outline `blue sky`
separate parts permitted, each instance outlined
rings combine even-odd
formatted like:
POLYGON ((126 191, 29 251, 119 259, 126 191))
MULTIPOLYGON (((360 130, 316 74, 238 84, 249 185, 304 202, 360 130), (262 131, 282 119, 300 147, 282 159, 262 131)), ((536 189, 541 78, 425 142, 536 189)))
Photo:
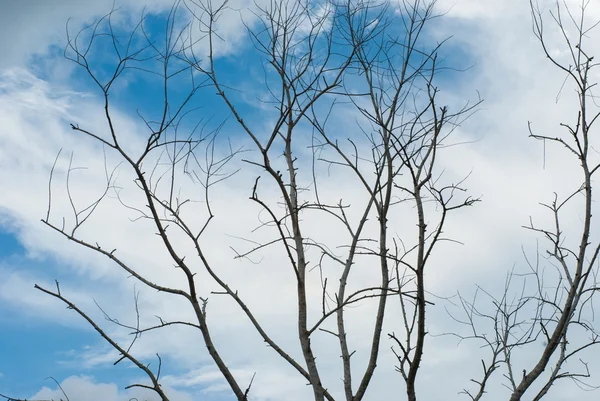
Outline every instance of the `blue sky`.
MULTIPOLYGON (((123 389, 142 375, 124 362, 114 367, 115 355, 92 329, 63 305, 33 289, 35 283, 51 288, 56 278, 64 291, 120 341, 129 341, 128 332, 105 321, 95 302, 120 321, 135 321, 134 294, 138 292, 144 324, 157 324, 154 315, 187 318, 190 313, 179 300, 143 288, 106 259, 74 245, 41 223, 47 208, 49 171, 60 149, 62 156, 57 164, 52 221, 58 222, 71 211, 65 196, 64 177, 72 151, 74 166, 86 166, 72 175, 74 196, 83 203, 101 193, 104 170, 103 149, 70 130, 72 122, 107 133, 99 92, 83 71, 62 57, 67 18, 74 31, 109 11, 113 1, 82 2, 77 0, 21 1, 0 0, 0 32, 5 39, 0 47, 0 211, 0 393, 15 397, 60 398, 54 382, 46 378, 53 377, 67 390, 72 401, 98 400, 120 401, 148 394, 123 389)), ((459 212, 447 228, 465 246, 443 245, 434 262, 445 267, 430 277, 430 291, 441 296, 473 292, 476 284, 496 291, 511 267, 524 268, 523 251, 535 251, 536 237, 521 228, 531 216, 545 221, 539 202, 570 189, 575 164, 557 150, 544 149, 527 137, 527 121, 542 131, 553 130, 573 112, 568 103, 572 88, 561 89, 563 77, 547 63, 532 32, 527 2, 520 0, 439 0, 437 8, 447 14, 434 22, 426 33, 427 45, 452 36, 441 52, 446 64, 466 72, 443 71, 438 82, 443 100, 456 107, 481 96, 485 101, 476 113, 455 132, 455 142, 467 144, 450 148, 439 156, 449 178, 469 175, 468 190, 485 201, 475 208, 459 212), (555 102, 559 92, 565 103, 555 102)), ((295 325, 288 312, 294 308, 286 273, 277 269, 280 254, 264 254, 259 265, 234 260, 230 246, 242 249, 245 243, 237 238, 250 234, 262 217, 248 200, 257 171, 248 168, 216 188, 212 195, 217 228, 206 241, 213 259, 229 279, 243 290, 265 325, 281 343, 298 353, 294 339, 285 333, 295 325)), ((255 400, 292 401, 307 399, 306 385, 264 345, 232 302, 213 296, 209 317, 214 324, 214 338, 242 383, 256 373, 255 400)), ((202 400, 221 401, 233 399, 194 332, 185 328, 142 336, 135 350, 145 362, 156 363, 155 353, 162 356, 164 385, 174 401, 202 400)), ((268 130, 274 111, 256 100, 266 94, 262 61, 252 47, 238 13, 230 11, 220 22, 221 42, 217 62, 222 79, 230 85, 238 109, 256 130, 268 130)), ((119 254, 151 277, 171 285, 181 285, 181 278, 172 273, 172 264, 144 223, 133 224, 134 213, 119 206, 114 196, 103 203, 81 234, 118 247, 119 254)), ((476 374, 480 366, 471 362, 483 352, 478 346, 443 337, 432 337, 421 379, 423 399, 465 399, 458 394, 476 374)), ((115 123, 132 148, 142 143, 147 131, 136 113, 153 116, 162 106, 158 80, 133 70, 126 73, 112 91, 115 123)), ((231 115, 211 86, 200 90, 191 105, 203 106, 184 123, 187 129, 204 117, 207 133, 231 115)), ((381 400, 398 388, 392 360, 389 354, 383 357, 368 400, 381 400)), ((252 146, 230 117, 219 136, 217 154, 226 155, 230 140, 234 148, 252 146)), ((158 36, 171 0, 149 0, 146 11, 153 14, 146 26, 150 35, 158 36)), ((338 386, 340 369, 330 341, 326 339, 316 345, 322 353, 325 376, 338 386)), ((126 30, 142 13, 142 4, 134 0, 121 0, 116 28, 126 30)), ((458 328, 441 305, 430 310, 430 332, 440 334, 458 328)), ((360 201, 351 181, 333 179, 324 191, 360 201)), ((356 115, 344 108, 331 119, 342 135, 353 129, 356 115)), ((557 388, 554 400, 593 400, 599 393, 572 393, 572 384, 557 388)), ((368 333, 361 323, 365 308, 353 312, 359 359, 368 333)), ((120 168, 117 179, 126 200, 135 201, 130 172, 120 168)), ((251 1, 238 0, 231 3, 252 27, 251 1)), ((336 233, 316 222, 306 224, 314 232, 335 241, 336 233)), ((500 380, 493 384, 490 401, 500 400, 505 393, 500 380)), ((174 100, 185 93, 187 77, 172 86, 174 100)), ((103 48, 93 57, 105 70, 111 61, 103 48)), ((573 229, 580 214, 572 211, 565 230, 573 229)), ((561 57, 556 35, 550 33, 551 50, 561 57)), ((600 9, 592 5, 589 18, 600 18, 600 9)), ((116 166, 118 159, 108 152, 107 165, 116 166)), ((197 195, 196 188, 185 189, 184 193, 197 195)), ((204 292, 215 288, 202 282, 204 292)), ((199 218, 206 213, 200 201, 199 218)), ((589 47, 600 51, 598 40, 589 47)), ((265 186, 265 197, 274 190, 265 186)), ((368 281, 368 270, 360 279, 368 281)))

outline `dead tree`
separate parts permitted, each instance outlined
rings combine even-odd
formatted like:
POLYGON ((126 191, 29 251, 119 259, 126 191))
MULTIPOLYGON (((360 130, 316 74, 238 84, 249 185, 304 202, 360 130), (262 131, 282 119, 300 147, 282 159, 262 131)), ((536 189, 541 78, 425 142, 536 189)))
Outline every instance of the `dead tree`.
POLYGON ((73 308, 122 356, 144 371, 151 384, 134 384, 154 391, 164 400, 169 400, 160 385, 161 363, 155 372, 135 356, 131 346, 141 333, 180 324, 197 329, 208 352, 238 401, 248 400, 252 383, 240 383, 214 342, 207 318, 208 297, 227 296, 233 301, 261 338, 311 386, 315 401, 334 400, 334 384, 325 384, 314 344, 324 336, 334 335, 339 345, 342 364, 343 392, 345 401, 363 400, 375 373, 384 340, 389 340, 410 401, 418 398, 415 385, 425 346, 427 293, 424 279, 437 243, 451 239, 442 235, 449 213, 478 201, 464 194, 462 182, 448 183, 437 165, 438 156, 451 141, 451 133, 477 105, 464 104, 455 111, 439 103, 435 77, 443 67, 437 55, 443 44, 428 43, 423 36, 427 25, 435 16, 435 1, 403 0, 396 11, 388 3, 362 1, 316 5, 304 0, 274 0, 262 8, 257 5, 247 32, 265 72, 263 86, 268 94, 262 100, 268 122, 253 120, 238 102, 238 93, 219 68, 220 18, 229 11, 226 4, 190 0, 175 3, 167 19, 162 46, 144 30, 144 19, 123 43, 113 28, 110 14, 83 33, 69 39, 66 55, 86 71, 101 91, 108 130, 104 135, 93 127, 72 124, 73 131, 94 140, 119 157, 134 179, 142 204, 121 203, 140 219, 151 222, 164 248, 186 283, 181 289, 151 281, 113 248, 79 236, 81 228, 111 192, 119 195, 114 176, 107 167, 106 187, 98 199, 81 209, 69 191, 68 195, 73 214, 71 226, 53 220, 51 202, 44 223, 70 240, 104 256, 148 288, 185 299, 194 315, 194 321, 161 320, 153 327, 128 326, 134 331, 131 345, 119 345, 91 317, 61 293, 58 283, 55 290, 36 287, 73 308), (254 183, 249 185, 249 198, 267 218, 259 227, 271 230, 275 238, 236 252, 236 258, 249 258, 277 247, 284 250, 290 280, 294 282, 297 330, 290 334, 297 338, 301 359, 293 358, 294 353, 276 342, 240 293, 225 279, 203 239, 214 219, 209 190, 239 170, 226 168, 240 158, 240 168, 255 175, 254 183), (131 150, 114 123, 111 90, 121 75, 133 71, 159 77, 163 95, 159 116, 143 120, 149 132, 141 148, 131 150), (227 108, 253 149, 230 148, 225 157, 216 156, 218 125, 213 131, 182 134, 185 118, 192 118, 197 95, 209 88, 227 108), (362 364, 348 338, 348 306, 373 302, 376 312, 370 318, 372 335, 362 364), (115 70, 107 76, 95 69, 92 55, 95 42, 108 38, 116 56, 115 70), (179 195, 185 175, 204 190, 205 219, 198 224, 192 200, 179 195), (311 233, 308 221, 322 219, 341 233, 342 243, 326 243, 311 233), (326 187, 340 177, 355 180, 360 197, 351 203, 340 194, 333 194, 326 187), (365 285, 353 278, 361 266, 376 266, 377 283, 365 285), (203 294, 199 288, 198 273, 211 280, 219 290, 203 294), (170 85, 187 76, 188 94, 174 96, 170 85), (318 270, 320 297, 311 297, 311 273, 318 270), (333 122, 342 113, 350 113, 355 121, 342 127, 333 122), (190 25, 178 26, 180 12, 188 13, 190 25), (384 332, 384 319, 394 322, 395 332, 384 332), (389 314, 389 302, 398 302, 399 315, 389 314), (265 185, 278 191, 275 197, 263 196, 265 185), (410 216, 411 225, 398 220, 398 214, 410 216))
MULTIPOLYGON (((405 382, 408 400, 417 400, 415 384, 423 353, 426 330, 426 296, 425 275, 429 259, 438 243, 451 239, 442 235, 450 211, 474 204, 478 200, 463 194, 462 182, 446 183, 436 163, 438 155, 451 140, 450 135, 478 104, 465 106, 453 112, 438 103, 435 75, 444 68, 439 62, 437 54, 443 43, 436 44, 425 50, 421 37, 430 21, 438 17, 435 13, 435 2, 415 2, 403 1, 398 4, 401 17, 397 19, 388 19, 368 14, 349 14, 347 36, 355 52, 356 61, 351 71, 362 80, 359 93, 348 90, 348 96, 364 119, 361 128, 370 145, 369 149, 361 149, 350 140, 352 146, 346 150, 313 119, 313 123, 322 137, 323 142, 334 149, 341 159, 339 163, 352 170, 358 177, 368 194, 378 226, 378 236, 362 245, 358 237, 347 259, 338 294, 343 294, 345 281, 350 272, 355 255, 363 253, 377 258, 381 268, 382 287, 390 294, 395 294, 400 308, 400 316, 395 316, 402 334, 388 333, 393 345, 392 349, 398 361, 396 368, 405 382), (412 218, 418 228, 407 235, 392 235, 389 230, 402 223, 391 216, 406 207, 414 208, 412 218), (368 168, 361 166, 359 161, 369 160, 368 168)), ((344 309, 338 308, 338 333, 344 369, 344 381, 347 399, 351 400, 352 383, 350 358, 352 354, 345 340, 344 309)), ((370 362, 366 372, 375 368, 382 324, 387 302, 386 297, 380 297, 370 362)), ((363 377, 357 394, 362 395, 368 383, 363 377)))
POLYGON ((474 381, 477 389, 463 391, 473 400, 483 400, 495 372, 502 371, 504 378, 503 384, 510 392, 510 401, 519 401, 527 394, 527 399, 541 400, 559 380, 570 379, 580 387, 594 388, 589 380, 590 371, 585 353, 599 342, 599 332, 593 322, 594 309, 597 302, 598 276, 600 246, 592 217, 594 208, 593 179, 600 166, 595 148, 597 144, 592 131, 600 113, 593 92, 595 85, 594 72, 598 65, 588 50, 589 33, 599 24, 589 22, 585 12, 590 2, 583 1, 578 10, 570 9, 560 2, 549 13, 553 28, 557 28, 567 55, 565 60, 551 50, 544 22, 546 18, 535 3, 531 1, 533 30, 547 59, 566 76, 564 86, 574 88, 575 98, 562 95, 571 100, 578 109, 571 122, 560 122, 560 130, 552 134, 539 134, 530 123, 529 130, 531 138, 560 146, 566 155, 578 160, 580 176, 573 177, 573 191, 564 195, 555 193, 550 202, 540 204, 551 214, 551 226, 542 226, 531 220, 524 228, 540 235, 544 250, 531 259, 524 250, 528 270, 522 273, 513 270, 508 276, 503 294, 499 297, 481 289, 472 301, 459 297, 465 315, 458 319, 471 328, 471 333, 461 338, 473 338, 483 342, 491 356, 486 360, 482 360, 483 375, 474 381), (518 362, 518 356, 533 348, 536 356, 534 361, 518 362), (575 209, 581 217, 581 221, 574 222, 571 215, 575 209), (483 304, 483 298, 490 302, 492 311, 483 304))

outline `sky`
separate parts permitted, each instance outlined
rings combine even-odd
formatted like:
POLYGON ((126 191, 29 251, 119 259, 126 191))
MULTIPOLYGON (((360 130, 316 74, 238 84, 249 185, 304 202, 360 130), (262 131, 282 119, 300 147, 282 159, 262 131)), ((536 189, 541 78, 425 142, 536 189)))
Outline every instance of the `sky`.
MULTIPOLYGON (((71 173, 69 188, 77 206, 85 206, 102 194, 107 172, 118 166, 118 158, 88 138, 71 130, 71 123, 107 132, 100 93, 81 68, 63 57, 66 22, 73 33, 110 11, 113 1, 85 2, 74 0, 0 0, 0 107, 0 390, 0 394, 27 399, 60 399, 60 384, 72 401, 150 399, 155 395, 125 386, 143 379, 141 372, 123 362, 113 366, 118 357, 88 324, 58 301, 34 289, 34 284, 52 289, 58 280, 63 293, 94 318, 114 337, 126 344, 131 338, 128 331, 108 322, 101 311, 122 322, 136 322, 135 297, 143 324, 157 324, 157 316, 177 320, 190 319, 190 310, 181 300, 146 289, 104 257, 76 245, 42 223, 48 211, 48 178, 55 162, 50 220, 58 225, 74 223, 65 181, 69 163, 78 169, 71 173)), ((442 334, 452 332, 469 334, 448 315, 460 313, 447 298, 459 292, 470 298, 478 287, 500 296, 508 271, 527 272, 526 258, 545 245, 542 238, 523 228, 529 221, 550 222, 540 202, 551 202, 554 193, 564 196, 578 184, 577 162, 562 149, 529 138, 528 121, 535 131, 557 136, 561 122, 573 121, 577 99, 565 76, 548 61, 532 31, 529 2, 521 0, 439 0, 435 9, 443 15, 426 30, 428 44, 451 37, 440 51, 446 65, 454 67, 439 74, 440 97, 454 107, 483 98, 475 113, 452 133, 456 145, 443 150, 439 162, 449 180, 467 176, 466 188, 483 201, 454 215, 445 231, 459 243, 443 243, 435 255, 427 286, 435 301, 429 310, 427 347, 418 384, 420 400, 468 400, 462 392, 480 372, 481 344, 442 334)), ((257 154, 243 151, 224 171, 242 171, 214 186, 210 202, 215 219, 205 245, 222 275, 242 294, 275 339, 294 355, 300 355, 294 335, 294 285, 286 269, 280 269, 281 251, 262 252, 250 261, 235 259, 235 251, 249 249, 243 238, 267 241, 273 233, 255 229, 265 217, 249 199, 258 172, 240 160, 257 154)), ((291 401, 311 399, 307 385, 263 343, 231 299, 211 294, 208 316, 216 343, 241 383, 248 383, 256 372, 252 392, 255 401, 291 401)), ((163 364, 162 384, 173 401, 234 399, 208 355, 197 332, 181 326, 143 335, 133 348, 138 356, 155 367, 159 353, 163 364)), ((217 66, 246 122, 260 130, 272 124, 273 104, 256 100, 266 98, 263 65, 245 29, 258 26, 251 1, 234 0, 218 25, 221 40, 215 54, 217 66)), ((184 284, 147 222, 140 220, 111 193, 80 230, 80 235, 112 249, 153 280, 175 287, 184 284)), ((113 86, 113 120, 127 149, 138 151, 149 135, 139 115, 154 116, 162 105, 160 82, 133 69, 113 86)), ((189 128, 198 123, 205 134, 220 128, 215 155, 225 156, 229 147, 251 149, 251 145, 211 86, 200 89, 198 106, 181 127, 189 128)), ((162 20, 173 4, 170 0, 121 0, 114 22, 118 32, 128 31, 144 12, 149 14, 145 27, 149 36, 160 38, 162 20)), ((378 370, 365 400, 382 400, 403 391, 390 349, 391 343, 385 338, 378 370)), ((324 375, 334 394, 342 394, 341 371, 335 342, 325 336, 315 341, 324 375)), ((363 322, 374 304, 366 303, 349 311, 357 361, 364 361, 369 330, 363 322)), ((344 175, 332 180, 323 169, 323 194, 360 202, 356 182, 344 175)), ((597 400, 599 391, 583 391, 566 381, 553 389, 547 400, 597 400)), ((125 204, 141 205, 130 171, 119 166, 114 176, 125 204)), ((561 60, 568 56, 548 13, 555 3, 539 1, 547 22, 549 51, 561 60)), ((335 225, 317 219, 306 221, 307 231, 331 245, 339 240, 335 225)), ((343 106, 332 119, 342 132, 356 131, 357 112, 343 106)), ((112 60, 109 47, 100 47, 92 57, 97 73, 105 75, 112 60)), ((600 385, 599 349, 592 348, 586 353, 594 385, 600 385)), ((582 212, 575 207, 564 214, 564 230, 569 233, 576 231, 582 212)), ((509 394, 498 374, 486 399, 493 401, 506 399, 509 394)), ((600 55, 599 29, 589 32, 588 53, 600 55)), ((177 101, 184 95, 189 76, 174 81, 173 98, 177 101)), ((207 216, 206 203, 199 201, 191 219, 198 225, 207 216)), ((589 2, 588 20, 600 21, 600 4, 589 2)), ((182 195, 202 199, 201 187, 186 185, 182 195)), ((522 353, 518 362, 525 367, 539 348, 531 347, 522 353)), ((312 294, 320 302, 317 271, 312 276, 312 294)), ((274 188, 264 185, 260 196, 276 200, 274 188)), ((356 274, 359 284, 373 278, 364 268, 356 274)), ((199 285, 205 294, 216 288, 207 279, 199 285)), ((402 215, 396 218, 398 232, 403 231, 402 215)), ((580 1, 566 0, 566 4, 576 10, 580 1)), ((299 155, 309 155, 308 140, 299 155)), ((177 23, 186 23, 183 10, 177 23)), ((207 48, 200 42, 199 55, 207 48)))

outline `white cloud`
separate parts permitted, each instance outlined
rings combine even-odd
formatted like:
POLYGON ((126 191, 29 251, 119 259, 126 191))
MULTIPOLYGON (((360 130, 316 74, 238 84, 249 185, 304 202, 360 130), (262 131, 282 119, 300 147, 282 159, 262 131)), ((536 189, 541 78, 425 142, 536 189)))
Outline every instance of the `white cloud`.
MULTIPOLYGON (((161 399, 155 393, 148 390, 137 388, 133 388, 128 390, 120 391, 115 384, 109 383, 99 383, 89 376, 72 376, 67 378, 60 383, 60 389, 58 386, 44 387, 31 397, 31 399, 52 399, 57 400, 66 398, 79 401, 95 401, 99 400, 108 401, 128 401, 134 399, 142 399, 151 401, 161 399)), ((189 394, 172 389, 167 386, 162 388, 172 401, 191 401, 192 399, 189 394)))
MULTIPOLYGON (((293 369, 279 369, 272 365, 260 364, 254 364, 250 366, 235 369, 233 373, 239 382, 247 386, 251 384, 251 398, 258 401, 271 401, 282 400, 301 401, 310 397, 310 391, 304 380, 299 380, 293 369)), ((227 384, 218 370, 210 368, 193 370, 182 376, 165 376, 163 380, 165 384, 171 387, 183 388, 190 392, 194 392, 194 387, 203 389, 202 394, 219 393, 225 393, 229 390, 227 384)))
MULTIPOLYGON (((68 18, 73 18, 74 25, 89 23, 110 11, 113 4, 112 0, 96 1, 92 3, 82 2, 75 0, 58 0, 51 3, 32 0, 3 2, 3 12, 0 16, 0 32, 2 36, 11 39, 2 41, 0 45, 0 52, 4 55, 0 63, 0 68, 12 67, 25 65, 33 54, 46 54, 50 45, 58 45, 62 49, 65 36, 65 24, 68 18)), ((125 0, 117 3, 118 6, 123 6, 133 14, 140 14, 143 5, 138 2, 125 0)), ((171 6, 172 0, 152 0, 144 3, 149 5, 152 10, 164 10, 171 6)))

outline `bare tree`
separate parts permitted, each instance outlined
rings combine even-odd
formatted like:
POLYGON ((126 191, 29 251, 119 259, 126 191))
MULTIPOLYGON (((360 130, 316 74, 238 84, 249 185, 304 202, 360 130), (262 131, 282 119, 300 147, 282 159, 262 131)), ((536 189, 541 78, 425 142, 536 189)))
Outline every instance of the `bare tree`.
MULTIPOLYGON (((214 341, 207 317, 209 297, 225 296, 233 300, 261 338, 311 386, 315 401, 334 400, 333 384, 325 384, 314 341, 322 336, 335 336, 342 362, 343 398, 347 401, 363 400, 375 373, 384 340, 388 340, 398 361, 396 368, 405 384, 408 401, 417 400, 416 382, 425 347, 428 298, 425 279, 436 244, 450 239, 443 231, 450 212, 478 201, 464 194, 463 181, 447 183, 437 157, 451 142, 450 135, 478 104, 466 103, 455 111, 439 103, 435 76, 445 67, 437 56, 443 43, 429 43, 424 34, 430 20, 437 18, 435 1, 403 0, 397 4, 362 1, 317 3, 300 0, 273 1, 256 6, 247 33, 264 69, 265 98, 261 98, 269 122, 253 120, 241 104, 235 85, 219 68, 219 50, 223 40, 218 21, 230 11, 227 6, 193 0, 176 2, 166 19, 165 36, 159 41, 145 30, 144 18, 124 40, 113 26, 112 13, 70 39, 65 55, 81 67, 97 85, 103 98, 107 132, 73 123, 72 128, 117 155, 133 177, 144 202, 133 205, 121 197, 114 170, 106 168, 106 187, 95 201, 81 208, 69 189, 71 163, 67 175, 67 196, 73 212, 70 224, 53 218, 52 190, 45 224, 71 241, 106 257, 146 287, 185 299, 194 315, 194 321, 162 320, 154 326, 125 325, 107 316, 111 322, 133 329, 131 344, 121 345, 84 311, 62 294, 60 289, 36 288, 58 299, 83 317, 120 355, 142 370, 151 382, 131 385, 155 391, 163 401, 169 398, 160 386, 161 358, 155 371, 134 355, 132 346, 142 333, 180 324, 197 329, 210 356, 239 401, 250 398, 252 382, 240 383, 214 341), (203 240, 212 227, 211 188, 236 173, 239 155, 242 169, 256 177, 249 185, 249 198, 266 216, 259 228, 270 230, 273 240, 255 242, 249 249, 236 250, 235 258, 249 258, 277 247, 285 252, 290 278, 295 285, 297 336, 301 359, 274 339, 240 293, 225 278, 203 240), (101 244, 79 232, 111 192, 139 219, 151 222, 163 246, 187 284, 180 289, 152 281, 110 245, 101 244), (133 72, 159 78, 162 95, 160 113, 151 119, 140 113, 148 132, 144 145, 132 150, 114 122, 111 90, 123 75, 133 72), (219 157, 217 136, 223 125, 199 124, 184 135, 187 119, 195 118, 198 93, 207 94, 209 89, 217 94, 253 148, 230 147, 226 156, 219 157), (348 306, 373 302, 376 310, 369 323, 372 333, 363 364, 348 336, 348 306), (93 47, 107 40, 116 57, 114 70, 108 75, 94 64, 93 47), (357 181, 357 196, 351 201, 326 189, 329 183, 341 177, 357 181), (309 221, 324 220, 340 233, 340 243, 326 241, 311 233, 309 221), (199 223, 193 199, 180 195, 182 186, 198 185, 202 190, 206 218, 199 223), (377 266, 377 284, 365 284, 353 279, 360 266, 377 266), (203 294, 197 275, 209 278, 219 290, 203 294), (320 297, 311 297, 310 275, 319 273, 320 297), (186 79, 188 93, 183 96, 172 87, 186 79), (265 184, 277 189, 276 197, 263 197, 265 184), (339 114, 352 116, 355 122, 342 124, 339 114), (390 314, 390 302, 397 302, 398 315, 390 314), (180 14, 185 13, 190 24, 180 24, 180 14), (394 327, 389 333, 384 330, 384 320, 394 327), (398 214, 412 221, 410 225, 399 221, 398 214)), ((49 181, 53 189, 54 168, 49 181)))
MULTIPOLYGON (((342 163, 353 170, 360 178, 373 202, 379 227, 378 248, 368 247, 362 250, 379 258, 382 270, 383 288, 386 279, 394 283, 400 308, 400 335, 394 332, 387 334, 396 348, 392 348, 398 360, 397 369, 405 382, 408 400, 416 400, 415 384, 423 353, 426 334, 426 291, 424 278, 429 259, 437 243, 450 239, 442 235, 449 211, 471 205, 478 200, 463 195, 462 181, 455 184, 442 184, 443 180, 436 164, 438 154, 448 142, 449 135, 476 105, 467 105, 456 112, 450 112, 446 106, 440 107, 437 100, 438 89, 435 85, 434 78, 441 67, 436 54, 443 43, 426 50, 422 49, 421 38, 427 23, 438 16, 435 12, 435 2, 400 2, 401 25, 404 29, 398 37, 392 28, 399 22, 359 15, 348 22, 350 40, 356 52, 356 65, 354 71, 362 77, 366 101, 352 92, 350 98, 367 122, 361 128, 371 144, 370 157, 376 180, 371 185, 368 178, 373 172, 361 170, 356 161, 364 151, 353 145, 351 156, 319 129, 326 143, 334 148, 342 158, 342 163), (388 225, 395 208, 408 205, 414 207, 417 230, 408 235, 391 236, 388 225), (371 27, 375 20, 380 27, 371 27)), ((346 372, 350 371, 350 354, 344 340, 343 308, 337 313, 340 342, 346 372)), ((383 317, 387 301, 382 297, 379 302, 378 319, 383 317)), ((345 383, 348 395, 351 377, 347 373, 345 383)), ((372 369, 376 361, 376 354, 372 353, 372 369)), ((380 343, 375 334, 373 345, 380 343)), ((354 255, 350 254, 347 260, 352 261, 354 255)), ((345 274, 351 273, 348 264, 345 274)), ((380 324, 375 330, 376 334, 381 328, 380 324)))
POLYGON ((556 382, 562 379, 570 379, 581 388, 594 389, 594 385, 586 380, 591 376, 586 353, 589 348, 599 343, 599 333, 593 322, 595 305, 597 301, 600 242, 594 229, 593 216, 593 178, 600 166, 592 129, 600 114, 593 90, 596 84, 593 72, 598 65, 587 51, 589 34, 599 23, 589 23, 585 13, 590 1, 582 1, 578 10, 569 9, 566 4, 557 1, 554 9, 548 13, 562 39, 565 58, 550 50, 543 13, 535 2, 530 1, 533 31, 549 61, 566 75, 563 87, 573 87, 576 98, 572 103, 578 107, 572 122, 560 123, 561 130, 554 134, 539 134, 529 125, 530 137, 547 143, 559 145, 580 164, 580 176, 573 179, 573 191, 564 195, 555 194, 550 202, 541 204, 551 215, 552 226, 537 225, 532 218, 525 228, 541 235, 546 248, 532 259, 524 249, 528 270, 522 274, 512 271, 508 276, 503 295, 498 297, 480 288, 472 301, 458 296, 465 315, 457 319, 471 328, 471 334, 462 338, 473 338, 483 342, 490 354, 489 360, 482 360, 482 377, 474 381, 477 389, 463 391, 473 400, 483 399, 494 372, 503 371, 504 385, 510 390, 510 401, 518 401, 529 391, 528 399, 541 400, 556 382), (570 218, 575 207, 582 219, 577 223, 570 218), (518 358, 526 352, 531 352, 535 359, 531 361, 531 355, 524 361, 518 358), (482 296, 491 303, 492 311, 482 304, 482 296))

